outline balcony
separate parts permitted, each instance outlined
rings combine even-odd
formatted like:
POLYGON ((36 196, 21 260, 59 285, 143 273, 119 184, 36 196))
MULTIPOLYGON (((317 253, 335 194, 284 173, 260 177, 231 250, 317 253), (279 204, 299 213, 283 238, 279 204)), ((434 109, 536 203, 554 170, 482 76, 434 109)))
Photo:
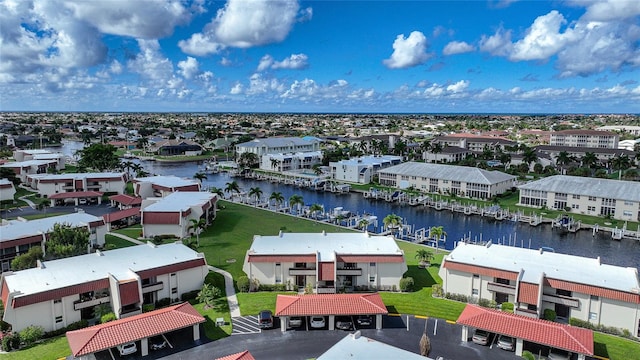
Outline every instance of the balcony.
POLYGON ((537 311, 533 310, 517 308, 515 308, 514 311, 515 314, 537 319, 539 318, 537 311))
POLYGON ((489 291, 502 293, 515 296, 515 286, 499 283, 489 282, 487 285, 487 290, 489 291))
POLYGON ((312 268, 289 268, 289 275, 292 276, 298 275, 311 276, 315 276, 316 274, 316 269, 312 268))
POLYGON ((336 288, 334 287, 318 287, 316 293, 319 294, 332 294, 336 293, 336 288))
POLYGON ((161 290, 163 289, 163 282, 154 282, 156 283, 151 283, 143 285, 142 286, 142 293, 144 294, 161 290))
POLYGON ((105 296, 101 297, 97 297, 89 298, 85 300, 79 300, 74 302, 74 310, 78 311, 79 310, 110 302, 111 300, 110 296, 105 296))
POLYGON ((559 304, 576 308, 580 307, 579 306, 579 300, 574 298, 560 295, 543 294, 542 299, 542 301, 551 302, 549 303, 559 304))
POLYGON ((360 268, 344 267, 346 268, 338 268, 337 271, 337 275, 340 276, 361 276, 362 274, 362 269, 360 268))

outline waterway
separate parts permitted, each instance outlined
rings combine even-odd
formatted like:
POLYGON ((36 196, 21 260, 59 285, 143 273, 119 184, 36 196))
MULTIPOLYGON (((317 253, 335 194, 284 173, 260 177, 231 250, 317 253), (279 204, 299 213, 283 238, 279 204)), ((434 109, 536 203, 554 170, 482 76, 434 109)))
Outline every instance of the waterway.
MULTIPOLYGON (((447 234, 447 239, 444 247, 450 251, 461 238, 471 236, 471 240, 491 240, 495 243, 532 248, 551 247, 557 252, 593 258, 600 257, 602 262, 608 264, 640 268, 640 241, 624 239, 620 241, 612 240, 609 233, 601 232, 593 236, 591 231, 581 230, 576 233, 560 234, 548 225, 539 225, 535 227, 523 223, 508 221, 500 221, 478 216, 469 216, 444 210, 440 211, 420 206, 416 207, 366 199, 360 193, 337 194, 301 188, 294 186, 229 176, 227 173, 210 174, 203 182, 204 186, 224 189, 229 182, 236 181, 244 192, 253 187, 259 187, 267 199, 272 192, 280 192, 286 200, 293 194, 302 195, 305 204, 321 203, 327 211, 339 207, 357 214, 370 214, 378 216, 380 226, 385 216, 394 213, 403 218, 406 224, 414 225, 414 229, 427 228, 441 225, 447 234)), ((202 164, 195 162, 174 163, 142 161, 143 168, 151 174, 164 175, 173 175, 190 178, 201 169, 202 164)), ((70 155, 83 145, 78 143, 67 143, 61 148, 51 149, 70 155)))

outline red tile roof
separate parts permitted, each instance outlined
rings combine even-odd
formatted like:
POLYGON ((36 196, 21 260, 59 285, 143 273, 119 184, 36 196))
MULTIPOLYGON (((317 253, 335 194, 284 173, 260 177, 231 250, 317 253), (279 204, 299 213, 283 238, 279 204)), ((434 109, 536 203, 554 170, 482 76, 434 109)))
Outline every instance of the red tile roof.
POLYGON ((102 192, 92 191, 81 191, 77 192, 69 192, 53 194, 48 197, 50 199, 58 199, 77 198, 96 197, 100 197, 104 194, 102 192))
POLYGON ((140 302, 140 294, 138 281, 135 279, 124 282, 119 283, 119 288, 120 300, 121 306, 125 306, 133 304, 140 302))
POLYGON ((576 353, 590 355, 594 355, 594 343, 592 330, 552 322, 485 308, 468 303, 456 322, 460 324, 514 337, 568 351, 576 353))
POLYGON ((245 350, 245 351, 229 355, 215 359, 216 360, 256 360, 248 350, 245 350))
POLYGON ((319 280, 324 281, 335 281, 335 273, 334 269, 335 267, 335 263, 333 262, 322 262, 318 265, 320 265, 319 278, 319 280))
POLYGON ((377 293, 369 293, 365 294, 324 294, 302 295, 277 295, 275 316, 299 316, 322 315, 364 315, 387 314, 388 312, 379 294, 377 293))
POLYGON ((118 211, 103 215, 103 218, 106 223, 110 223, 119 220, 133 216, 139 216, 140 214, 140 208, 136 207, 132 207, 134 208, 125 209, 125 210, 118 211))
POLYGON ((612 289, 608 289, 595 286, 575 283, 567 281, 549 278, 545 278, 545 286, 549 286, 558 289, 598 296, 606 298, 618 300, 630 303, 640 304, 640 294, 636 293, 630 293, 612 289))
POLYGON ((185 302, 177 305, 94 326, 88 328, 67 332, 66 335, 72 352, 75 357, 86 355, 111 348, 123 344, 195 325, 206 321, 189 303, 185 302))
POLYGON ((473 274, 477 274, 506 279, 512 280, 516 280, 519 273, 502 270, 472 265, 459 263, 454 262, 450 260, 445 260, 444 267, 451 270, 456 270, 465 272, 473 274))
POLYGON ((538 305, 538 294, 539 290, 537 284, 526 283, 521 281, 519 284, 519 296, 518 301, 534 305, 538 305))
POLYGON ((109 197, 109 200, 115 201, 124 205, 137 205, 141 204, 142 200, 140 197, 136 197, 124 194, 118 194, 109 197))

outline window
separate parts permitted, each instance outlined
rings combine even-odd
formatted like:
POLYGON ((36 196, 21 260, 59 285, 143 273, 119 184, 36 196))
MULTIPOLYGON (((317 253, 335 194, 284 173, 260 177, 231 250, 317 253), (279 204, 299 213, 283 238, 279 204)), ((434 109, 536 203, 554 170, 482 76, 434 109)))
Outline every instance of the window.
POLYGON ((63 317, 61 316, 56 316, 55 318, 55 322, 58 323, 59 323, 63 321, 63 317))
POLYGON ((594 312, 590 312, 589 315, 589 320, 594 321, 598 319, 598 314, 594 312))
POLYGON ((479 278, 479 274, 473 274, 473 278, 479 278))
POLYGON ((591 201, 596 201, 596 197, 594 196, 589 196, 588 200, 591 201))
POLYGON ((376 281, 376 277, 374 276, 370 276, 369 279, 370 282, 374 282, 376 281))
POLYGON ((370 262, 370 267, 375 267, 376 265, 376 263, 374 262, 370 262))
POLYGON ((177 287, 173 287, 171 290, 172 295, 173 294, 177 294, 177 287))
POLYGON ((580 195, 573 194, 572 197, 574 199, 580 199, 580 195))
POLYGON ((478 296, 479 294, 479 290, 477 289, 472 289, 472 295, 474 296, 478 296))
POLYGON ((61 303, 61 299, 55 299, 54 302, 54 304, 61 303))
POLYGON ((590 297, 591 301, 599 301, 599 296, 595 295, 591 295, 590 297))

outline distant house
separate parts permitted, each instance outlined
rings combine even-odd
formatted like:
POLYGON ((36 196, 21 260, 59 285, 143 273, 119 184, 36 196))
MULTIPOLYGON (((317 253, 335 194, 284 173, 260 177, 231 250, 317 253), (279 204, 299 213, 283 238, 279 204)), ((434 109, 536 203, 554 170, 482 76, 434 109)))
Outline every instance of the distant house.
POLYGON ((53 159, 51 160, 29 160, 17 162, 8 162, 0 165, 0 167, 12 169, 16 175, 17 178, 22 182, 26 182, 29 175, 38 174, 47 174, 48 171, 53 170, 60 170, 57 168, 58 164, 58 159, 53 159))
POLYGON ((236 145, 236 151, 237 155, 241 155, 243 153, 255 153, 259 158, 266 154, 290 153, 320 151, 320 141, 314 138, 309 138, 305 139, 296 137, 273 137, 271 138, 257 139, 236 145))
POLYGON ((51 197, 52 195, 64 193, 92 192, 96 192, 120 194, 124 193, 126 185, 126 174, 119 172, 103 172, 99 173, 78 173, 56 174, 44 174, 28 175, 25 183, 44 197, 51 197))
POLYGON ((193 179, 182 178, 172 175, 167 176, 154 176, 137 178, 133 179, 134 192, 135 196, 143 198, 156 197, 164 197, 176 191, 200 191, 200 183, 193 179))
POLYGON ((635 152, 626 149, 612 148, 583 147, 567 146, 561 146, 541 145, 534 147, 537 153, 546 155, 552 159, 555 165, 556 160, 560 153, 565 152, 570 156, 572 156, 578 159, 578 161, 587 153, 593 153, 601 164, 606 166, 609 161, 616 157, 625 156, 631 158, 635 157, 635 152))
POLYGON ((322 151, 315 151, 311 152, 284 153, 272 154, 266 154, 261 157, 259 168, 263 170, 280 172, 287 171, 293 171, 305 169, 310 169, 315 165, 322 163, 323 155, 322 151))
POLYGON ((11 262, 16 256, 26 253, 31 247, 38 246, 44 246, 43 244, 48 238, 50 233, 53 229, 55 224, 66 224, 72 227, 86 227, 90 234, 88 246, 97 247, 102 247, 105 242, 106 227, 103 219, 83 212, 69 214, 33 220, 25 221, 14 220, 0 226, 0 251, 2 252, 1 269, 3 272, 9 270, 11 262))
POLYGON ((450 135, 448 136, 440 136, 435 138, 430 142, 433 144, 439 144, 443 147, 456 147, 466 149, 480 154, 486 148, 493 150, 500 148, 505 151, 505 147, 517 145, 517 143, 503 138, 490 136, 468 135, 450 135))
POLYGON ((371 156, 364 156, 336 162, 330 162, 329 165, 331 172, 332 178, 337 180, 363 184, 369 184, 373 178, 380 170, 402 163, 402 156, 387 155, 371 156))
POLYGON ((472 151, 462 147, 452 146, 444 146, 440 152, 426 151, 422 153, 422 157, 425 162, 436 163, 446 163, 457 162, 461 161, 465 159, 470 155, 474 154, 472 151))
POLYGON ((149 243, 147 244, 50 261, 40 262, 36 268, 14 272, 6 272, 2 274, 0 296, 4 305, 4 313, 3 320, 12 325, 13 331, 17 332, 31 325, 41 326, 48 332, 63 328, 75 322, 94 319, 94 311, 95 307, 106 303, 119 319, 141 314, 143 304, 152 304, 161 299, 167 298, 172 303, 178 302, 183 294, 201 288, 208 271, 207 263, 203 255, 194 251, 179 242, 157 246, 149 243))
POLYGON ((13 183, 7 179, 3 178, 1 179, 0 180, 0 201, 6 201, 13 200, 16 192, 15 188, 13 183))
POLYGON ((619 135, 613 132, 606 131, 579 129, 570 129, 572 130, 555 131, 550 133, 550 140, 549 145, 554 146, 582 147, 597 148, 603 148, 616 149, 618 146, 619 135))
POLYGON ((164 140, 153 144, 149 146, 149 151, 153 152, 159 155, 166 156, 182 155, 189 156, 194 156, 202 154, 202 146, 196 142, 186 139, 176 140, 178 139, 172 139, 170 140, 164 140))
POLYGON ((181 191, 172 193, 162 198, 149 198, 143 201, 140 212, 143 236, 146 238, 152 238, 155 236, 170 235, 180 238, 185 238, 199 230, 191 228, 192 224, 191 219, 205 219, 207 224, 210 224, 216 216, 217 195, 209 192, 196 192, 198 191, 184 192, 181 191))

